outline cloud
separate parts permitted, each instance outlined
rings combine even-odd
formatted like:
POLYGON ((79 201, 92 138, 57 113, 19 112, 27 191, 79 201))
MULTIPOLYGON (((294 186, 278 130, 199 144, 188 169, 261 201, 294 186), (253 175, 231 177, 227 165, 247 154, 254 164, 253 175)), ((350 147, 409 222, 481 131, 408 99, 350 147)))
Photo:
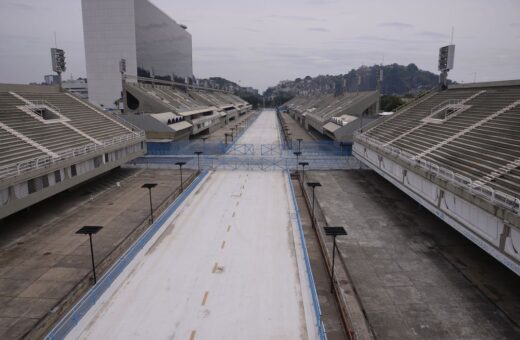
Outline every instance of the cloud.
POLYGON ((436 39, 446 39, 450 37, 448 36, 450 35, 441 33, 430 31, 423 31, 417 34, 417 35, 425 38, 436 39))
POLYGON ((253 32, 258 33, 263 32, 260 30, 248 27, 233 27, 233 28, 238 30, 241 31, 253 32))
POLYGON ((379 42, 400 42, 399 40, 395 39, 382 37, 376 36, 366 35, 362 35, 364 36, 360 36, 353 38, 356 40, 372 41, 379 42))
POLYGON ((47 10, 51 9, 49 7, 45 7, 26 4, 21 3, 12 1, 8 1, 0 4, 0 8, 7 10, 15 10, 32 11, 36 11, 47 10))
POLYGON ((307 31, 322 32, 330 32, 330 30, 322 27, 311 27, 307 29, 309 30, 307 31))
POLYGON ((314 17, 306 16, 302 16, 282 15, 278 15, 274 14, 276 15, 271 15, 270 18, 279 19, 289 20, 302 21, 322 22, 323 22, 326 20, 324 19, 314 17))
POLYGON ((384 23, 380 23, 378 26, 384 27, 388 27, 395 28, 404 29, 413 28, 414 26, 410 24, 402 22, 382 22, 384 23))

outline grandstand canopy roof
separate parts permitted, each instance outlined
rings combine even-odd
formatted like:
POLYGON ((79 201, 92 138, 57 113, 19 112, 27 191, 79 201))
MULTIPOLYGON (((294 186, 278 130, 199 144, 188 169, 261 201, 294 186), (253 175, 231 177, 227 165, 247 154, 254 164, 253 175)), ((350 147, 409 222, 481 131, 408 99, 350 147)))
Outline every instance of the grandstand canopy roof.
POLYGON ((173 118, 177 118, 180 116, 176 114, 171 112, 165 112, 161 113, 151 114, 152 117, 161 122, 165 124, 167 124, 168 120, 173 118))
POLYGON ((333 122, 328 122, 322 127, 325 129, 332 133, 333 133, 338 129, 341 127, 341 126, 333 122))
POLYGON ((175 131, 179 131, 191 128, 192 126, 192 124, 188 122, 184 121, 183 121, 172 124, 170 124, 169 127, 175 131))
POLYGON ((215 107, 213 106, 205 108, 195 110, 180 112, 179 115, 184 116, 189 116, 194 115, 200 113, 211 111, 217 111, 219 110, 215 107))

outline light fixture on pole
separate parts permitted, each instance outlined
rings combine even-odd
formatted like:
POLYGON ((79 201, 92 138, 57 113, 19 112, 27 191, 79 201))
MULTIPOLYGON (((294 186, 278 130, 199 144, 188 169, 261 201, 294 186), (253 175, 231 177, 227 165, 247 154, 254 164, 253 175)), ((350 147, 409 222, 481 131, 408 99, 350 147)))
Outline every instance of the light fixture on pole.
POLYGON ((297 139, 298 143, 298 150, 300 153, 301 149, 301 142, 304 140, 301 138, 299 138, 297 139))
POLYGON ((201 137, 201 138, 203 142, 203 151, 205 151, 205 142, 208 138, 206 135, 205 137, 201 137))
POLYGON ((198 171, 200 171, 200 155, 204 152, 200 151, 196 151, 193 153, 197 155, 198 167, 198 171))
POLYGON ((182 166, 186 164, 187 163, 182 161, 180 162, 176 162, 175 165, 178 165, 180 170, 180 174, 181 184, 180 183, 181 192, 183 192, 183 183, 182 170, 182 166))
POLYGON ((81 234, 88 235, 89 237, 91 256, 93 274, 94 286, 97 282, 95 267, 95 263, 94 256, 92 239, 92 235, 95 234, 100 231, 103 227, 101 226, 84 226, 77 231, 76 234, 81 234))
POLYGON ((331 293, 333 293, 334 285, 334 267, 335 263, 336 243, 336 237, 339 236, 347 235, 347 233, 344 227, 340 226, 335 226, 337 227, 324 227, 325 234, 328 236, 332 236, 333 238, 333 251, 332 258, 331 279, 331 283, 330 290, 331 288, 331 293))
POLYGON ((153 217, 152 197, 151 193, 151 189, 157 186, 157 184, 155 183, 146 183, 142 185, 142 188, 147 188, 149 191, 149 197, 150 209, 151 223, 153 223, 154 222, 153 217))
POLYGON ((307 166, 310 164, 307 162, 299 162, 299 163, 302 167, 302 183, 306 183, 304 181, 305 179, 304 174, 305 176, 304 169, 305 171, 305 166, 307 166))
POLYGON ((315 188, 317 187, 321 187, 321 183, 317 182, 307 182, 307 185, 312 188, 312 194, 313 192, 312 201, 312 225, 315 229, 315 216, 314 212, 315 200, 315 188))
POLYGON ((299 158, 299 157, 302 153, 300 151, 296 151, 292 153, 296 156, 296 170, 298 170, 299 158))

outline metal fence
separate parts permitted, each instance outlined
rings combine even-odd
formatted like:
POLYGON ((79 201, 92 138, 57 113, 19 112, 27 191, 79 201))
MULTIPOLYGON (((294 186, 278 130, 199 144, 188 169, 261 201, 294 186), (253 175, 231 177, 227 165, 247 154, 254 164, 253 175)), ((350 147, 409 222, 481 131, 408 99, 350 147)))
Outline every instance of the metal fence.
POLYGON ((195 156, 174 155, 172 156, 154 156, 140 157, 125 165, 126 167, 143 168, 177 168, 176 162, 186 162, 184 167, 190 169, 213 170, 245 170, 254 171, 258 170, 267 171, 295 170, 297 169, 302 170, 302 166, 297 164, 297 161, 308 163, 304 170, 336 170, 357 169, 366 168, 358 159, 353 156, 342 157, 338 156, 323 156, 317 155, 297 158, 293 155, 287 156, 250 156, 230 155, 200 156, 199 158, 195 156))
POLYGON ((226 143, 218 141, 197 140, 189 141, 153 142, 147 142, 147 155, 161 156, 172 155, 181 155, 186 156, 193 155, 197 152, 201 152, 205 155, 222 155, 226 154, 245 155, 255 155, 268 156, 275 155, 279 156, 286 155, 292 155, 296 152, 301 152, 303 156, 307 155, 334 156, 352 156, 352 144, 332 141, 303 141, 300 143, 297 141, 291 141, 288 145, 280 144, 243 144, 239 143, 240 133, 234 140, 234 142, 226 143))

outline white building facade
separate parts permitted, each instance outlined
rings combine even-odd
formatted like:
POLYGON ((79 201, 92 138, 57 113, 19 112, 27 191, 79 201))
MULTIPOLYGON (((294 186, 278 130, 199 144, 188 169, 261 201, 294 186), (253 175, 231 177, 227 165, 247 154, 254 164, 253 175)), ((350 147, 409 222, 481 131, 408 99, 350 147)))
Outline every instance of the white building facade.
POLYGON ((126 59, 126 73, 131 76, 153 77, 168 80, 183 79, 193 76, 192 59, 192 41, 191 34, 184 28, 147 0, 82 0, 82 6, 85 50, 89 100, 94 104, 107 108, 116 108, 115 102, 121 98, 122 83, 119 68, 119 62, 122 58, 126 59))

